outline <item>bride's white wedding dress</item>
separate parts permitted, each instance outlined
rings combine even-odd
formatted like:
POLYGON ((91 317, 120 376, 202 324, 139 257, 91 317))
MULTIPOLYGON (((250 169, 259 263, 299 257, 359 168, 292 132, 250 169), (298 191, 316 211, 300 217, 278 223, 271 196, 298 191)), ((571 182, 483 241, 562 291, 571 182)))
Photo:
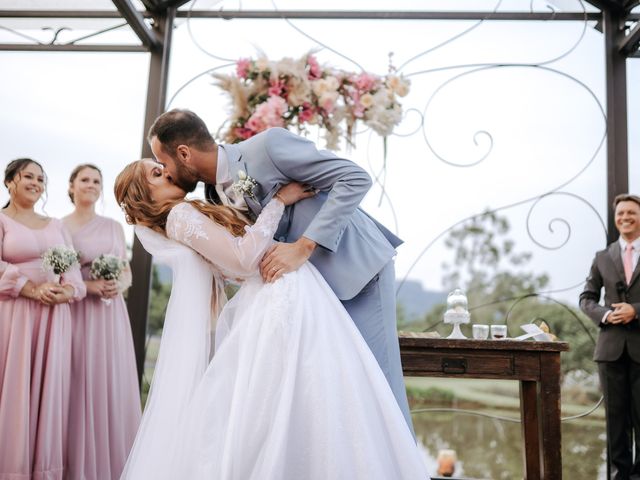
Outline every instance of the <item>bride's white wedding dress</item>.
POLYGON ((145 228, 136 230, 147 251, 173 266, 174 279, 156 371, 141 426, 122 478, 140 480, 158 479, 259 480, 425 480, 428 476, 419 451, 380 368, 348 314, 317 270, 309 263, 269 285, 262 282, 257 265, 270 243, 284 208, 281 201, 272 200, 242 238, 234 237, 187 203, 176 205, 168 217, 167 234, 173 241, 145 228), (242 287, 220 312, 215 333, 215 353, 208 363, 208 329, 221 304, 221 276, 245 279, 242 287))

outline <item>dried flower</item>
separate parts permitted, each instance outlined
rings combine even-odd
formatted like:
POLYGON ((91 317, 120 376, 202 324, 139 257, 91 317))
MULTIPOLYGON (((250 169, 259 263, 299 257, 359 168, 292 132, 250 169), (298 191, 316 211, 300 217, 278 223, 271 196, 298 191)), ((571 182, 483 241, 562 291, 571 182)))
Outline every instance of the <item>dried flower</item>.
POLYGON ((221 135, 223 141, 230 143, 242 141, 270 127, 296 127, 299 133, 306 132, 309 125, 316 125, 323 130, 327 148, 337 150, 339 137, 344 136, 350 144, 357 122, 361 121, 380 135, 388 136, 402 119, 402 109, 397 99, 408 94, 410 81, 394 72, 382 77, 367 72, 353 73, 321 66, 313 54, 308 54, 298 59, 284 58, 278 61, 270 61, 263 55, 255 60, 244 58, 237 61, 235 75, 213 74, 218 86, 231 96, 232 111, 229 123, 221 135))

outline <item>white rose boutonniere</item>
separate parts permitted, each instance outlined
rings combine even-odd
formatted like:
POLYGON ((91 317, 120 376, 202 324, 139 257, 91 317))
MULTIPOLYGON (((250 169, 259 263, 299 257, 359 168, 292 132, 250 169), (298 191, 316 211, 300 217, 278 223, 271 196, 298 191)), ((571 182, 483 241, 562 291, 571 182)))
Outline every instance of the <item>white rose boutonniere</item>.
POLYGON ((251 198, 255 198, 254 191, 257 185, 257 181, 245 173, 243 170, 238 170, 238 180, 231 185, 235 192, 241 195, 250 197, 251 198))

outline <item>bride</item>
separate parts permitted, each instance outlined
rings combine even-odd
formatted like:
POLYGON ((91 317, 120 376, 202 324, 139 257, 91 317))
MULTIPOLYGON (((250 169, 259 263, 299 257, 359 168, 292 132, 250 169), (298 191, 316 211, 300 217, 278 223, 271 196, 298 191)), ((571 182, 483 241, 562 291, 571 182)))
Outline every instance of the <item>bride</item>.
POLYGON ((173 268, 173 283, 154 378, 139 431, 123 474, 122 479, 299 480, 423 480, 428 478, 421 454, 380 368, 348 314, 320 274, 309 262, 271 283, 262 282, 258 265, 272 238, 285 206, 314 195, 295 182, 281 188, 251 227, 230 208, 183 198, 186 193, 166 178, 161 165, 150 159, 130 163, 116 178, 114 194, 147 251, 173 268), (224 307, 223 278, 242 279, 243 286, 224 307), (213 357, 209 356, 210 330, 216 319, 213 357))

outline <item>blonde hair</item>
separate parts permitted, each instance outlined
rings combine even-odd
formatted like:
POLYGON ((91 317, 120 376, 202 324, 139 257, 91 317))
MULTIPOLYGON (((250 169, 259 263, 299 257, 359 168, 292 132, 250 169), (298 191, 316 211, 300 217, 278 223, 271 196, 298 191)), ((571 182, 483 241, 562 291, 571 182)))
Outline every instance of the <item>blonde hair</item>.
POLYGON ((189 203, 202 213, 226 229, 234 236, 243 236, 245 232, 244 228, 248 224, 232 209, 225 206, 213 205, 200 200, 192 200, 180 199, 157 202, 152 199, 142 160, 138 160, 131 163, 124 168, 117 177, 114 186, 114 193, 117 201, 125 213, 125 219, 129 224, 146 226, 156 231, 164 234, 169 213, 173 207, 179 203, 185 202, 189 203))

